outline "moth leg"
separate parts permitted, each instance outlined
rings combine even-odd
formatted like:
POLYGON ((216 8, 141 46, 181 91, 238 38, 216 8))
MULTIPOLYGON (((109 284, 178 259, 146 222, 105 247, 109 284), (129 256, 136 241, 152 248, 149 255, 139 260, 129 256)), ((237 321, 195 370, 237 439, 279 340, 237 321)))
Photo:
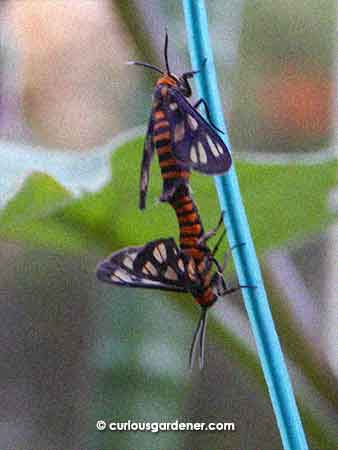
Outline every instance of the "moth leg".
POLYGON ((202 370, 204 366, 205 352, 205 338, 206 334, 207 316, 207 311, 208 311, 206 307, 205 306, 202 310, 202 323, 200 335, 200 345, 199 362, 199 366, 200 370, 202 370))
POLYGON ((214 256, 217 252, 219 247, 223 240, 226 234, 226 230, 224 229, 221 235, 215 245, 213 249, 212 250, 211 254, 214 256))
POLYGON ((224 262, 222 266, 217 259, 212 256, 211 259, 211 261, 215 264, 217 268, 217 272, 221 275, 223 275, 226 265, 228 257, 228 253, 227 252, 225 253, 224 262))
POLYGON ((225 252, 223 261, 223 265, 221 267, 221 273, 223 274, 227 265, 229 258, 229 252, 225 252))
POLYGON ((227 288, 223 291, 222 295, 227 295, 237 291, 243 288, 251 288, 255 289, 258 287, 254 285, 240 285, 240 284, 233 288, 227 288))
POLYGON ((202 319, 200 319, 197 326, 195 331, 194 334, 190 350, 189 357, 189 367, 192 371, 194 362, 196 350, 197 348, 198 340, 201 330, 201 325, 202 327, 201 320, 202 319))
POLYGON ((162 193, 160 197, 160 202, 171 202, 176 194, 179 195, 182 193, 185 195, 191 195, 192 191, 188 180, 184 178, 180 179, 178 179, 174 182, 170 180, 165 180, 163 184, 163 189, 162 193))
POLYGON ((200 69, 188 72, 183 73, 182 76, 183 79, 186 80, 190 78, 193 78, 197 73, 201 72, 202 68, 203 70, 207 60, 206 56, 203 60, 202 64, 200 69))
POLYGON ((222 296, 225 289, 227 289, 223 274, 221 274, 220 277, 217 278, 217 284, 216 288, 217 290, 217 294, 218 296, 222 296))
POLYGON ((190 369, 192 371, 196 352, 198 344, 200 347, 199 358, 199 362, 200 370, 202 370, 204 363, 204 355, 205 335, 206 327, 207 311, 207 307, 202 307, 202 309, 198 324, 196 328, 191 346, 190 350, 189 359, 189 363, 190 369))
MULTIPOLYGON (((227 264, 229 257, 229 252, 226 252, 224 256, 224 259, 222 269, 222 273, 224 273, 225 268, 227 264)), ((230 249, 231 253, 235 248, 243 247, 241 246, 247 245, 244 243, 239 243, 241 244, 237 244, 231 247, 230 249)))
POLYGON ((201 97, 193 106, 193 108, 196 109, 202 104, 204 105, 207 118, 211 126, 216 130, 222 134, 224 134, 224 131, 221 130, 217 127, 215 125, 212 120, 207 102, 202 98, 201 97))
POLYGON ((183 73, 180 79, 182 86, 184 89, 184 95, 187 95, 185 96, 190 97, 192 95, 192 91, 188 80, 191 78, 192 78, 204 68, 207 59, 206 57, 203 61, 201 68, 199 70, 191 71, 183 73))
POLYGON ((170 202, 175 194, 176 190, 177 190, 177 186, 173 186, 169 189, 165 190, 164 191, 161 195, 159 200, 161 201, 159 202, 170 202))
POLYGON ((216 227, 211 230, 210 231, 205 233, 198 241, 198 245, 199 245, 203 244, 217 233, 223 222, 224 212, 223 210, 221 213, 221 215, 219 221, 216 226, 216 227))
POLYGON ((163 190, 163 191, 160 197, 160 202, 168 202, 170 203, 173 199, 173 198, 181 187, 182 186, 186 186, 188 187, 186 183, 184 181, 180 181, 178 184, 174 184, 169 187, 167 187, 164 183, 163 190))
MULTIPOLYGON (((212 255, 213 257, 216 253, 226 233, 225 229, 222 234, 216 244, 212 251, 212 255)), ((225 267, 226 267, 229 256, 229 254, 227 251, 224 256, 224 261, 222 266, 221 273, 224 273, 225 267)), ((241 243, 235 245, 230 248, 231 252, 236 248, 241 247, 245 245, 245 243, 241 243)), ((216 261, 215 259, 214 262, 216 261)))

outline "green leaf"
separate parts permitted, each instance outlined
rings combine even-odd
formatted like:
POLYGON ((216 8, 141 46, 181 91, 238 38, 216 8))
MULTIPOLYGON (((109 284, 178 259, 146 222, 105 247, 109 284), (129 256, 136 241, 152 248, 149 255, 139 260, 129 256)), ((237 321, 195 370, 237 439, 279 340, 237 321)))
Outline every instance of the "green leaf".
POLYGON ((0 236, 5 239, 17 240, 21 240, 35 246, 44 246, 62 249, 66 251, 76 250, 80 250, 88 246, 88 239, 79 233, 74 227, 60 221, 56 216, 56 212, 64 209, 66 205, 77 203, 70 193, 50 176, 42 173, 34 173, 26 179, 21 189, 17 194, 0 213, 0 236))
MULTIPOLYGON (((147 211, 138 211, 139 174, 143 143, 142 137, 120 147, 112 156, 112 181, 99 192, 85 195, 79 199, 74 199, 66 190, 47 175, 35 174, 28 178, 20 191, 0 214, 0 233, 2 237, 25 240, 35 245, 61 248, 65 251, 95 250, 105 254, 124 246, 144 243, 154 238, 173 236, 177 238, 178 232, 175 214, 167 204, 160 204, 157 200, 161 193, 162 185, 158 164, 153 164, 147 211)), ((267 165, 236 162, 239 179, 256 245, 259 251, 279 245, 292 238, 302 237, 326 225, 331 218, 327 208, 327 193, 335 186, 337 163, 334 161, 311 166, 297 165, 267 165)), ((219 217, 219 208, 212 178, 194 173, 191 182, 206 230, 214 226, 219 217)), ((261 381, 257 361, 237 339, 222 326, 222 330, 211 321, 210 333, 218 335, 223 343, 228 343, 230 353, 235 348, 241 363, 261 381)))
MULTIPOLYGON (((129 245, 141 244, 156 238, 173 236, 177 239, 178 233, 177 223, 174 212, 169 206, 158 202, 162 187, 162 183, 157 162, 153 162, 151 180, 146 211, 141 212, 138 207, 140 162, 142 154, 143 138, 139 138, 121 146, 112 156, 113 173, 111 182, 98 193, 85 195, 81 198, 72 200, 70 194, 48 176, 37 174, 29 178, 18 195, 9 204, 0 217, 0 234, 6 238, 27 240, 37 245, 47 245, 71 251, 85 249, 95 249, 101 252, 107 252, 129 245)), ((243 196, 257 249, 261 251, 280 245, 287 240, 304 237, 328 224, 331 218, 327 206, 328 193, 335 185, 337 163, 333 161, 315 165, 266 165, 237 161, 236 166, 243 196)), ((220 211, 212 177, 194 173, 191 182, 195 197, 206 229, 212 228, 219 218, 220 211)))
POLYGON ((0 217, 2 225, 21 221, 23 217, 27 219, 36 217, 38 214, 45 213, 50 209, 59 204, 71 198, 71 194, 66 190, 51 177, 48 175, 36 172, 34 173, 26 179, 22 187, 17 194, 8 204, 1 214, 0 217))
MULTIPOLYGON (((257 248, 261 250, 278 245, 295 236, 304 236, 322 227, 330 222, 330 215, 327 208, 327 194, 335 186, 336 162, 314 165, 267 165, 247 163, 237 161, 236 166, 243 195, 257 248)), ((167 204, 156 203, 161 193, 162 185, 157 162, 153 164, 147 211, 143 212, 138 211, 139 170, 143 139, 139 139, 126 145, 113 155, 113 174, 111 204, 116 240, 121 245, 141 244, 157 237, 177 236, 177 223, 174 212, 167 204)), ((212 177, 194 173, 191 183, 206 229, 214 227, 219 218, 220 211, 212 177)))

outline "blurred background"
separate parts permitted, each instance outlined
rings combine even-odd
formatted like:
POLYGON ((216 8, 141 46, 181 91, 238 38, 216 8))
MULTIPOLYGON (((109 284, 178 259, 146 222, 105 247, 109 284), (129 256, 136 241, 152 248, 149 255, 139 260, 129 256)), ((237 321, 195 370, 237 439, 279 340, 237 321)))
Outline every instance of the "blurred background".
MULTIPOLYGON (((206 367, 203 372, 187 370, 188 352, 199 312, 191 297, 106 287, 95 280, 95 264, 114 250, 161 237, 177 236, 176 222, 168 206, 156 203, 161 188, 156 161, 153 168, 148 211, 142 214, 137 210, 138 180, 145 125, 149 115, 155 74, 142 68, 126 66, 126 60, 139 59, 163 66, 164 29, 168 25, 170 65, 177 74, 190 69, 181 1, 131 0, 82 0, 77 2, 34 0, 2 0, 0 4, 0 207, 1 301, 0 442, 1 450, 80 448, 84 449, 147 449, 151 448, 253 450, 282 450, 281 442, 240 293, 221 300, 213 308, 207 334, 206 367), (95 426, 97 420, 236 422, 237 430, 231 433, 99 433, 95 426)), ((298 2, 294 0, 216 0, 206 1, 224 108, 241 185, 274 315, 311 449, 337 450, 338 396, 337 211, 336 68, 336 2, 329 0, 298 2)), ((212 180, 195 173, 192 184, 207 230, 216 224, 219 212, 212 180)), ((230 283, 237 283, 231 264, 228 271, 230 283)))

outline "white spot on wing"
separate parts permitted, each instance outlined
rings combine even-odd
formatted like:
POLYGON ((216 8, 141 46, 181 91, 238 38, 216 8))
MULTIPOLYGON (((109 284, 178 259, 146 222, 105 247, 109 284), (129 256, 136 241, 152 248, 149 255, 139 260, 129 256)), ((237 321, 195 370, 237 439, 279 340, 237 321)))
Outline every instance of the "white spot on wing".
POLYGON ((219 156, 219 152, 218 152, 216 144, 214 143, 208 134, 207 135, 207 141, 212 153, 213 153, 214 156, 217 157, 219 156))
POLYGON ((196 163, 198 162, 196 148, 193 144, 190 151, 190 158, 192 162, 196 163))
POLYGON ((142 270, 142 272, 146 274, 150 274, 154 276, 157 276, 158 274, 158 272, 154 265, 149 261, 145 264, 145 265, 142 270))
POLYGON ((159 246, 159 250, 161 253, 165 262, 166 258, 167 260, 167 253, 165 245, 162 242, 159 246))
POLYGON ((121 279, 114 275, 114 274, 112 275, 111 276, 111 280, 117 282, 121 282, 121 279))
POLYGON ((119 269, 115 271, 114 275, 120 279, 121 280, 126 282, 130 282, 131 280, 130 276, 125 272, 119 269))
POLYGON ((192 130, 197 130, 198 126, 198 122, 197 121, 194 117, 189 114, 188 115, 188 121, 189 125, 192 130))
POLYGON ((146 279, 148 280, 141 280, 145 286, 151 285, 158 286, 159 286, 160 283, 156 281, 150 280, 146 279))
POLYGON ((128 255, 124 258, 123 263, 128 269, 133 269, 133 259, 128 255))
POLYGON ((178 279, 178 277, 175 271, 169 266, 168 267, 165 273, 164 272, 164 277, 170 280, 172 280, 174 281, 178 279))
POLYGON ((184 272, 184 264, 182 260, 183 259, 178 259, 178 266, 181 271, 184 272))
POLYGON ((198 148, 199 158, 201 163, 204 164, 207 162, 207 157, 203 144, 200 142, 198 142, 198 148))
POLYGON ((223 150, 222 146, 218 143, 217 144, 217 148, 220 154, 223 154, 224 153, 223 150))
POLYGON ((162 242, 161 244, 154 248, 153 255, 158 262, 163 263, 164 263, 167 258, 167 254, 165 246, 162 242))
POLYGON ((173 102, 175 103, 171 103, 169 106, 169 108, 173 111, 175 111, 178 107, 177 103, 173 102))
POLYGON ((162 263, 163 261, 163 259, 160 252, 159 251, 158 247, 156 247, 153 252, 153 255, 158 262, 162 263))
POLYGON ((191 280, 195 280, 196 279, 196 275, 195 264, 194 260, 192 258, 189 260, 188 267, 188 274, 191 280))

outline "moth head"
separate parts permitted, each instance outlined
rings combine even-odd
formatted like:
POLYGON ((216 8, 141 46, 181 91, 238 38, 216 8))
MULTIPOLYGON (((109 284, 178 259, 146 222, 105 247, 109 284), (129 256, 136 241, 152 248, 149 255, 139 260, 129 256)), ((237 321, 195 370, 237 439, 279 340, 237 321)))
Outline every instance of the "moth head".
POLYGON ((166 74, 165 78, 167 83, 177 88, 184 96, 189 97, 192 95, 192 92, 188 79, 194 76, 194 72, 190 72, 182 74, 182 76, 178 77, 171 73, 169 65, 168 54, 168 34, 166 29, 164 52, 164 56, 166 68, 166 74))
POLYGON ((188 81, 185 77, 186 74, 183 74, 180 78, 173 74, 171 72, 170 74, 166 74, 158 80, 156 84, 157 86, 162 85, 171 86, 169 87, 174 87, 180 91, 185 97, 190 97, 192 94, 192 90, 188 81))
POLYGON ((166 29, 164 49, 164 57, 165 61, 166 71, 164 71, 158 67, 148 63, 137 61, 131 61, 127 62, 127 64, 143 66, 155 71, 163 75, 157 82, 156 85, 165 85, 177 88, 184 96, 189 97, 192 95, 192 90, 190 85, 188 79, 193 77, 198 71, 193 71, 184 73, 179 77, 172 73, 170 70, 168 58, 168 34, 166 29))

